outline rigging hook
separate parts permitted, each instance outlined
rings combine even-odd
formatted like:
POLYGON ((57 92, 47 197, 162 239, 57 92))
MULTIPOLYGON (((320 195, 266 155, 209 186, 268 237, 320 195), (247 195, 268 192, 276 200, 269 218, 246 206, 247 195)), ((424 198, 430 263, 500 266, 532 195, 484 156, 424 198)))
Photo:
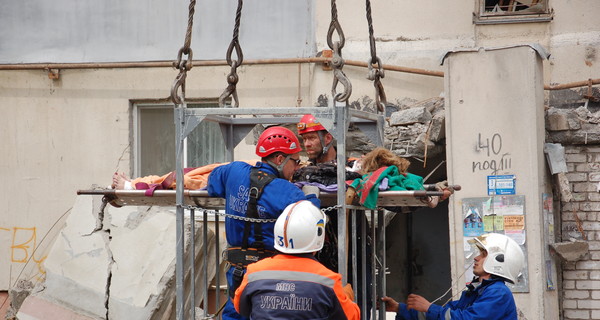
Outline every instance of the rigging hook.
POLYGON ((342 70, 344 63, 341 51, 345 43, 345 38, 340 24, 337 18, 337 8, 335 0, 331 0, 331 21, 327 35, 327 40, 328 46, 332 49, 333 55, 331 62, 331 66, 333 70, 334 77, 332 85, 332 96, 335 101, 347 103, 352 91, 352 87, 350 81, 342 70), (341 83, 344 88, 343 92, 337 94, 336 90, 338 83, 341 83), (334 42, 332 38, 334 32, 337 32, 339 40, 334 42))
POLYGON ((219 107, 226 107, 226 99, 231 96, 233 97, 234 103, 232 107, 237 108, 239 107, 239 103, 236 86, 239 80, 239 77, 237 73, 237 68, 243 63, 243 53, 238 39, 239 37, 239 29, 243 4, 243 0, 238 0, 238 6, 236 12, 233 35, 232 39, 226 53, 226 58, 228 65, 232 68, 227 78, 228 85, 219 98, 219 107), (237 59, 233 61, 232 55, 234 48, 237 59))
POLYGON ((366 15, 368 26, 370 48, 371 58, 368 63, 369 70, 367 74, 367 79, 373 81, 375 89, 375 103, 377 107, 378 112, 385 112, 385 106, 387 103, 387 101, 383 85, 381 79, 385 77, 383 66, 379 58, 376 53, 376 42, 374 36, 373 26, 371 12, 371 5, 370 0, 366 0, 366 15), (377 64, 377 68, 374 68, 373 64, 377 64))

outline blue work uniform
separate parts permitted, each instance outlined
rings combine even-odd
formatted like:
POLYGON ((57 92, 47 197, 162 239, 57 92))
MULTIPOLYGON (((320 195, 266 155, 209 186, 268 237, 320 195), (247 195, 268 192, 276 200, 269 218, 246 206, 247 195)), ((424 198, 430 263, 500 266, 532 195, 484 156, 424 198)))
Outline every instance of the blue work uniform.
MULTIPOLYGON (((225 199, 225 211, 227 215, 245 216, 249 199, 250 177, 252 166, 244 162, 237 161, 215 168, 209 176, 208 183, 208 194, 212 197, 221 197, 225 199)), ((320 200, 313 195, 305 195, 300 189, 290 182, 281 178, 276 178, 264 187, 263 192, 257 203, 257 212, 260 219, 276 219, 288 205, 301 200, 310 200, 315 206, 320 207, 320 200)), ((243 240, 245 221, 226 217, 225 222, 227 243, 229 247, 241 247, 243 240)), ((273 231, 275 222, 261 223, 264 245, 264 249, 274 251, 273 231)), ((223 311, 223 319, 247 319, 236 313, 230 298, 223 311)), ((257 162, 256 167, 262 171, 278 176, 277 170, 270 165, 262 162, 257 162)), ((233 266, 226 273, 229 288, 231 291, 233 280, 233 266)), ((255 240, 254 229, 251 226, 248 241, 249 248, 253 246, 255 240)))
POLYGON ((511 291, 505 284, 503 278, 493 278, 488 280, 484 280, 479 286, 470 288, 463 292, 459 300, 450 302, 444 306, 432 304, 426 313, 421 312, 414 310, 408 310, 406 304, 400 302, 396 320, 408 319, 445 320, 449 319, 456 320, 487 319, 486 320, 518 320, 516 305, 511 291))

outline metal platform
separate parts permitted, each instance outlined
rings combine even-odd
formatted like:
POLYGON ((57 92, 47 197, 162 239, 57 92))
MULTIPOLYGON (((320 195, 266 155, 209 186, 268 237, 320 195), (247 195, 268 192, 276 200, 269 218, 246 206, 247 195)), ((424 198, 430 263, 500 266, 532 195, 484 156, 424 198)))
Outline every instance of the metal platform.
MULTIPOLYGON (((102 190, 78 190, 77 195, 103 195, 110 204, 116 207, 129 206, 175 206, 176 190, 155 190, 151 196, 146 196, 146 190, 123 190, 106 189, 102 190)), ((379 207, 417 207, 421 206, 434 207, 438 204, 436 197, 442 196, 444 192, 419 190, 420 191, 380 191, 377 202, 379 207)), ((209 197, 207 191, 195 190, 184 190, 184 205, 195 206, 206 209, 220 209, 224 208, 225 202, 224 198, 209 197)), ((337 203, 337 193, 327 192, 321 192, 319 196, 323 207, 335 206, 337 203)), ((361 206, 355 200, 354 206, 361 206)))

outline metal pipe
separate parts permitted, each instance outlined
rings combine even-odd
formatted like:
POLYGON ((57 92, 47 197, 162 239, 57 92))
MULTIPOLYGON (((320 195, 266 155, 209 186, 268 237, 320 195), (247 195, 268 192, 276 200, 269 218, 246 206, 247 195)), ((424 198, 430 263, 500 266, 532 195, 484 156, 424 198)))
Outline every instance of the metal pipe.
MULTIPOLYGON (((0 64, 0 70, 39 70, 62 69, 94 69, 117 68, 162 68, 169 67, 173 68, 173 61, 146 61, 144 62, 111 62, 89 63, 37 63, 15 64, 0 64)), ((332 58, 322 57, 309 57, 307 58, 293 58, 244 60, 243 65, 260 65, 279 64, 330 63, 332 58)), ((425 75, 443 77, 445 72, 389 65, 382 65, 385 70, 425 75)), ((226 60, 193 60, 192 65, 197 67, 204 66, 228 66, 226 60)), ((351 60, 344 60, 345 65, 368 68, 368 64, 366 62, 351 60)))
MULTIPOLYGON (((191 285, 190 294, 190 309, 191 314, 190 315, 191 319, 196 319, 195 310, 196 293, 195 289, 195 282, 196 278, 195 273, 195 249, 196 251, 195 244, 196 240, 195 229, 195 210, 191 208, 190 213, 190 247, 190 287, 191 285)), ((206 260, 208 259, 203 259, 204 264, 206 267, 206 260)), ((206 237, 206 229, 203 229, 205 237, 206 237)), ((206 247, 206 242, 203 242, 203 247, 206 247)), ((206 280, 202 285, 206 286, 206 280)), ((208 296, 205 293, 204 297, 208 296)), ((204 271, 206 275, 206 268, 204 271)), ((206 292, 206 289, 203 291, 206 292)))
POLYGON ((185 305, 184 288, 184 256, 185 238, 184 205, 183 167, 183 152, 184 126, 185 122, 183 109, 186 107, 179 104, 175 109, 174 115, 176 130, 176 157, 176 217, 176 320, 184 320, 185 305))
MULTIPOLYGON (((0 64, 0 70, 40 70, 63 69, 95 69, 118 68, 162 68, 169 67, 173 68, 173 61, 146 61, 144 62, 112 62, 90 63, 37 63, 15 64, 0 64)), ((330 63, 331 58, 323 57, 311 57, 307 58, 260 59, 248 60, 244 60, 244 65, 294 64, 311 63, 330 63)), ((416 74, 439 77, 444 77, 444 72, 413 68, 384 64, 383 67, 384 70, 416 74)), ((559 90, 589 86, 589 80, 580 81, 554 85, 544 85, 544 90, 559 90)), ((207 66, 228 66, 226 60, 195 60, 191 62, 196 67, 207 66)), ((345 60, 345 65, 360 67, 369 67, 366 62, 351 60, 345 60)), ((600 79, 592 79, 592 85, 600 84, 600 79)))
POLYGON ((591 81, 591 85, 600 84, 600 79, 591 79, 589 80, 581 81, 555 85, 544 85, 544 89, 547 90, 560 90, 578 87, 584 87, 590 85, 591 81))

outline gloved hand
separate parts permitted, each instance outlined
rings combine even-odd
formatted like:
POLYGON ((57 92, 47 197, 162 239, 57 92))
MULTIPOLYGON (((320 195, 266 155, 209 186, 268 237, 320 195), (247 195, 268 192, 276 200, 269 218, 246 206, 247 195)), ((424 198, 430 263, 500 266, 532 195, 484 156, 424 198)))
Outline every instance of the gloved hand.
POLYGON ((440 201, 443 201, 450 197, 450 196, 452 193, 452 191, 450 187, 449 186, 447 181, 443 181, 436 183, 436 189, 439 191, 443 191, 444 194, 440 197, 440 201))
POLYGON ((354 200, 356 196, 356 190, 352 187, 348 187, 346 193, 346 204, 350 205, 353 204, 354 200))

